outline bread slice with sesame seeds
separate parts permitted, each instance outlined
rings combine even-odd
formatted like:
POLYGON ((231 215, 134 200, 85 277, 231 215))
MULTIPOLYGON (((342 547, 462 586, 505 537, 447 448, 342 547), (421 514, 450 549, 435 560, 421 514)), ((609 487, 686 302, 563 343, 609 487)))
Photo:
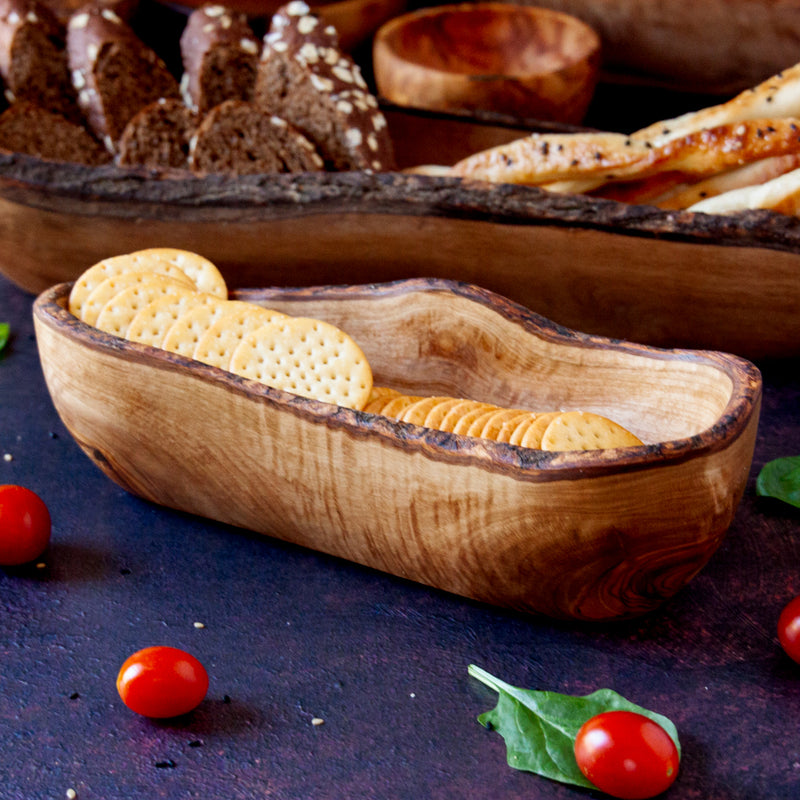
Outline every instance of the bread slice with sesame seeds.
POLYGON ((82 120, 70 78, 65 45, 65 32, 62 25, 48 7, 36 0, 0 0, 0 74, 4 88, 5 99, 10 103, 17 101, 27 101, 60 114, 75 122, 82 120))
POLYGON ((128 122, 139 110, 160 98, 180 98, 178 82, 158 55, 138 37, 131 27, 110 9, 86 6, 70 17, 67 29, 67 52, 73 83, 78 93, 78 102, 85 115, 90 127, 110 152, 115 153, 119 139, 128 122))
POLYGON ((246 15, 218 4, 197 7, 190 15, 180 38, 181 57, 184 70, 180 86, 184 102, 191 108, 203 114, 223 101, 230 99, 251 100, 253 92, 261 45, 250 26, 246 15))
POLYGON ((311 142, 291 124, 252 103, 239 100, 228 100, 214 107, 202 120, 190 145, 189 167, 196 173, 225 173, 234 175, 315 171, 322 170, 324 166, 322 159, 311 142))
POLYGON ((339 48, 337 31, 311 12, 304 0, 294 0, 276 11, 264 40, 255 87, 254 102, 296 126, 317 146, 329 169, 387 171, 394 168, 393 148, 385 120, 356 63, 339 48))

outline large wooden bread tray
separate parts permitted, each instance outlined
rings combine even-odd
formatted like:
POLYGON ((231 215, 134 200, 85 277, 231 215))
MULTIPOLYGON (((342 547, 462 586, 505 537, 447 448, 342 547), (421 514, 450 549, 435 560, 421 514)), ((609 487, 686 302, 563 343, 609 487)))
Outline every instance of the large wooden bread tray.
POLYGON ((65 167, 17 156, 0 157, 0 271, 34 294, 60 282, 73 280, 90 265, 112 254, 161 245, 199 251, 218 264, 230 286, 357 284, 430 276, 474 283, 506 296, 564 325, 587 332, 654 345, 723 350, 751 358, 800 355, 800 227, 795 219, 767 212, 752 212, 734 217, 671 212, 578 196, 561 196, 526 187, 475 185, 455 179, 399 174, 342 173, 162 180, 112 168, 65 167))
POLYGON ((631 448, 582 452, 546 452, 431 430, 290 395, 185 358, 105 334, 79 321, 64 308, 70 285, 60 285, 39 295, 34 304, 35 327, 44 374, 57 411, 81 447, 100 469, 127 490, 152 502, 260 532, 478 600, 558 617, 600 620, 644 613, 674 594, 701 569, 719 545, 731 521, 747 481, 755 442, 761 395, 760 373, 750 362, 722 353, 659 350, 572 332, 481 288, 439 280, 414 280, 382 285, 241 291, 235 296, 292 314, 325 319, 345 329, 363 347, 377 383, 414 393, 468 396, 507 406, 540 409, 579 408, 607 415, 634 431, 647 444, 631 448))

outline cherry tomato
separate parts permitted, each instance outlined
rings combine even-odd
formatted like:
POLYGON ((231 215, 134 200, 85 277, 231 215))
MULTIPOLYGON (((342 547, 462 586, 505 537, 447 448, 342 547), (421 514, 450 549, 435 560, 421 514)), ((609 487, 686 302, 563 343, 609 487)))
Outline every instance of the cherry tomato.
POLYGON ((679 754, 674 741, 662 727, 646 716, 630 711, 616 710, 599 714, 585 722, 576 736, 574 748, 576 760, 580 769, 589 781, 606 793, 625 800, 644 800, 664 792, 676 780, 679 764, 679 754))
POLYGON ((800 595, 789 602, 784 608, 779 616, 777 630, 780 643, 787 655, 800 664, 800 595))
POLYGON ((166 646, 152 646, 134 653, 123 663, 117 678, 117 689, 125 705, 138 714, 154 718, 169 718, 188 713, 198 706, 208 692, 209 680, 205 668, 194 656, 180 649, 166 646))
POLYGON ((32 491, 24 487, 16 485, 0 485, 0 565, 13 566, 28 563, 41 555, 49 543, 51 532, 51 519, 47 507, 40 497, 32 491))

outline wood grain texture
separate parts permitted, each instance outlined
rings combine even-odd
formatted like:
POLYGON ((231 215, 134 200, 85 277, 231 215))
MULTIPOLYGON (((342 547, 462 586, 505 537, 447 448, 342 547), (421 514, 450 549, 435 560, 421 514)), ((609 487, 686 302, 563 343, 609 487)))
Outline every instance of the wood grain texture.
POLYGON ((344 173, 153 180, 145 173, 49 164, 21 156, 0 156, 0 271, 32 294, 77 277, 89 266, 110 255, 155 246, 171 246, 197 251, 218 264, 230 286, 357 284, 418 277, 435 277, 479 284, 574 329, 654 345, 725 350, 749 357, 800 355, 800 234, 795 219, 764 211, 716 216, 667 211, 578 196, 550 194, 531 187, 493 186, 417 175, 344 173))
POLYGON ((534 118, 577 124, 583 120, 596 87, 600 59, 600 39, 591 28, 576 18, 550 10, 488 2, 450 5, 421 9, 392 19, 379 29, 373 42, 373 66, 379 94, 398 105, 446 111, 487 110, 509 114, 521 118, 534 118))
POLYGON ((604 65, 617 72, 621 80, 637 80, 643 83, 667 85, 687 91, 729 94, 746 89, 797 62, 800 33, 800 1, 791 0, 659 0, 518 0, 522 3, 549 8, 578 16, 602 35, 604 50, 604 65))
POLYGON ((36 299, 34 313, 39 352, 50 395, 66 427, 97 466, 124 488, 153 502, 259 532, 465 596, 518 609, 560 617, 599 620, 642 614, 674 594, 701 569, 723 538, 747 483, 761 401, 761 374, 748 361, 718 353, 663 351, 574 333, 482 289, 435 279, 374 286, 241 292, 236 296, 290 313, 315 316, 341 326, 358 341, 370 361, 377 382, 409 391, 469 396, 499 404, 536 408, 582 408, 614 418, 649 443, 637 448, 579 453, 547 453, 439 432, 288 395, 172 354, 117 339, 80 323, 63 308, 69 286, 58 286, 36 299))

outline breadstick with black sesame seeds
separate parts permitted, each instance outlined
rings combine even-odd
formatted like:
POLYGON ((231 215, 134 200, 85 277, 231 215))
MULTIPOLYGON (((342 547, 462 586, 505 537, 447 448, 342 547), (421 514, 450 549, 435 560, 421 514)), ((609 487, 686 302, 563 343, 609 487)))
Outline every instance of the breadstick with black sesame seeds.
POLYGON ((533 134, 470 156, 456 163, 451 170, 451 175, 489 181, 539 185, 553 181, 595 177, 605 181, 608 175, 624 167, 629 167, 646 159, 650 148, 643 142, 635 142, 623 133, 533 134))
POLYGON ((698 179, 763 159, 797 153, 800 148, 800 119, 751 120, 699 131, 655 147, 648 141, 640 141, 618 134, 581 134, 535 135, 468 157, 453 167, 453 174, 480 180, 552 186, 551 181, 586 181, 592 188, 613 182, 638 180, 667 172, 678 172, 698 179))
POLYGON ((657 146, 702 129, 749 120, 800 117, 800 62, 755 86, 740 93, 730 100, 721 104, 711 106, 673 118, 656 122, 631 134, 636 140, 647 140, 657 146))

